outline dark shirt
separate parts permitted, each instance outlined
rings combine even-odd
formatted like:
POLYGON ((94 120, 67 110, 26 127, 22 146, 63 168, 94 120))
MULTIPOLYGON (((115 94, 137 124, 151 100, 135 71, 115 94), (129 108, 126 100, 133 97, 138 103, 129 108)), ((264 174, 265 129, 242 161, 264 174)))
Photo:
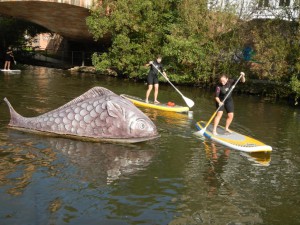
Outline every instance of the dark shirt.
POLYGON ((5 59, 7 61, 11 60, 12 56, 13 58, 13 54, 12 50, 8 49, 6 52, 5 59))
POLYGON ((152 62, 154 63, 153 64, 157 67, 155 69, 154 67, 151 63, 150 67, 151 65, 150 69, 149 74, 151 76, 157 77, 158 73, 159 73, 158 70, 163 73, 163 66, 160 62, 159 64, 156 60, 152 62))
MULTIPOLYGON (((228 79, 227 83, 224 85, 221 84, 217 85, 215 93, 216 98, 217 97, 219 97, 220 100, 223 101, 227 94, 230 90, 233 85, 234 85, 236 81, 232 79, 228 79)), ((232 94, 230 93, 231 94, 227 97, 226 102, 228 99, 228 101, 232 100, 232 94)))

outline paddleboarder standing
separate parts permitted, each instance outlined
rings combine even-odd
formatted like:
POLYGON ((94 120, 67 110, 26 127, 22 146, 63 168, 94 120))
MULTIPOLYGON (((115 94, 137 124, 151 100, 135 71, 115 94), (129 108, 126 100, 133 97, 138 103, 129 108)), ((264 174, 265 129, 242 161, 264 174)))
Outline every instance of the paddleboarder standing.
POLYGON ((11 59, 13 58, 13 53, 11 47, 8 47, 8 48, 5 55, 5 59, 4 70, 10 70, 11 59))
MULTIPOLYGON (((227 75, 225 74, 224 74, 220 76, 219 83, 216 88, 215 93, 216 108, 220 108, 219 109, 216 116, 214 120, 213 133, 213 135, 218 135, 217 131, 217 127, 223 114, 223 111, 226 110, 227 114, 226 124, 225 127, 225 131, 229 133, 233 133, 232 132, 229 128, 234 116, 234 107, 232 95, 231 92, 224 102, 223 101, 227 94, 235 83, 237 82, 237 80, 231 79, 229 79, 227 75)), ((241 78, 241 82, 245 82, 246 81, 244 72, 240 72, 241 78)))
POLYGON ((147 80, 148 88, 146 93, 146 97, 145 102, 148 103, 148 100, 154 85, 154 102, 155 104, 159 104, 160 103, 157 99, 158 95, 159 84, 158 80, 158 76, 159 70, 165 78, 167 78, 167 74, 165 73, 163 69, 163 65, 161 64, 162 58, 161 56, 157 56, 157 58, 155 61, 151 61, 145 66, 150 66, 150 70, 148 74, 147 80))

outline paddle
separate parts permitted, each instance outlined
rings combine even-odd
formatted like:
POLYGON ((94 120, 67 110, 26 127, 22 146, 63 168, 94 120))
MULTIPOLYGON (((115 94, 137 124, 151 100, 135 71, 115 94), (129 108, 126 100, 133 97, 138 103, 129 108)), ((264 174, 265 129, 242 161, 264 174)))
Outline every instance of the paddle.
POLYGON ((216 115, 218 111, 222 106, 225 101, 230 94, 232 92, 236 85, 244 74, 242 71, 241 74, 237 81, 235 83, 231 88, 227 94, 226 95, 222 102, 214 113, 209 120, 204 128, 197 132, 195 132, 195 135, 198 135, 199 133, 203 136, 206 130, 206 129, 209 125, 213 119, 216 115))
POLYGON ((184 100, 185 102, 188 106, 190 108, 194 106, 194 104, 193 100, 190 99, 186 97, 172 84, 170 80, 166 77, 165 76, 153 63, 151 63, 158 72, 168 81, 171 85, 181 96, 184 100))
POLYGON ((9 55, 13 58, 15 66, 16 64, 17 66, 17 63, 13 54, 9 55))

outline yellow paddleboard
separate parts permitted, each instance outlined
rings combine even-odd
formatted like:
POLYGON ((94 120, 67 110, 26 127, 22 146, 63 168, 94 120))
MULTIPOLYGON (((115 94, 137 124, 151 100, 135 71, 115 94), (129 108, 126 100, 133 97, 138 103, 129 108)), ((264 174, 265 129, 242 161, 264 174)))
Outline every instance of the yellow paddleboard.
MULTIPOLYGON (((255 139, 239 133, 235 132, 229 133, 225 132, 225 128, 220 126, 217 127, 217 131, 218 135, 213 135, 212 133, 213 125, 210 124, 206 129, 204 133, 205 137, 214 141, 221 144, 231 148, 234 149, 246 152, 268 152, 272 151, 272 147, 265 144, 255 139)), ((206 125, 207 122, 203 121, 201 121, 196 124, 196 126, 199 131, 203 129, 206 125)))
POLYGON ((189 111, 189 107, 179 106, 177 105, 173 106, 169 106, 166 104, 161 103, 157 104, 153 104, 155 103, 149 101, 147 104, 144 100, 143 100, 140 98, 124 94, 119 95, 129 100, 135 104, 136 106, 140 106, 143 107, 156 109, 165 111, 176 112, 187 112, 189 111))

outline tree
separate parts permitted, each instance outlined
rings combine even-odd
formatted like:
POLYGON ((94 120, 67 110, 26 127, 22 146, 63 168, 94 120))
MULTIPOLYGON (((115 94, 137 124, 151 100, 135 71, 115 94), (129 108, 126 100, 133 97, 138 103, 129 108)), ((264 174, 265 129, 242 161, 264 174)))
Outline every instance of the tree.
POLYGON ((39 33, 46 32, 48 32, 48 30, 40 26, 26 21, 20 20, 13 18, 0 17, 0 46, 1 48, 5 48, 9 46, 19 46, 23 45, 26 41, 24 35, 25 35, 25 31, 32 37, 39 33))
POLYGON ((117 1, 106 1, 93 9, 87 23, 96 40, 99 40, 107 35, 111 37, 112 44, 106 53, 99 55, 94 55, 93 59, 94 64, 98 70, 103 71, 109 67, 113 68, 124 75, 131 77, 139 77, 143 76, 144 70, 143 65, 158 54, 163 54, 164 58, 164 63, 169 65, 169 71, 171 74, 171 78, 180 82, 194 82, 207 81, 212 73, 216 60, 219 56, 219 50, 218 43, 214 42, 214 38, 219 34, 229 31, 236 21, 234 14, 224 14, 210 13, 207 9, 207 1, 203 0, 179 0, 157 1, 119 0, 117 1))
POLYGON ((232 51, 231 47, 223 44, 223 41, 219 41, 218 37, 234 29, 237 23, 237 16, 228 11, 227 13, 221 12, 209 11, 207 8, 207 1, 201 0, 182 0, 178 7, 180 18, 177 24, 172 26, 171 33, 167 35, 167 42, 164 47, 164 53, 174 59, 174 67, 178 67, 176 73, 182 74, 182 76, 178 77, 179 81, 197 83, 195 84, 211 82, 211 78, 214 78, 216 72, 221 69, 225 72, 229 72, 229 64, 231 63, 231 59, 228 53, 232 51))
POLYGON ((146 0, 142 1, 136 0, 119 0, 117 1, 107 1, 101 5, 92 10, 91 16, 87 19, 87 23, 96 40, 98 40, 106 35, 111 37, 112 44, 107 53, 100 55, 94 55, 93 60, 94 64, 98 70, 103 71, 109 66, 123 75, 133 77, 141 76, 144 70, 142 66, 158 54, 160 54, 165 41, 165 37, 169 32, 170 24, 176 21, 176 0, 162 1, 154 1, 146 0), (107 14, 107 8, 111 11, 107 14))
MULTIPOLYGON (((221 7, 213 6, 208 9, 207 0, 160 0, 156 1, 144 0, 107 0, 96 6, 91 12, 91 16, 87 18, 87 23, 96 40, 106 37, 111 38, 111 44, 107 51, 100 55, 94 53, 93 62, 97 70, 103 71, 110 67, 126 77, 140 79, 145 77, 145 69, 143 65, 159 54, 163 54, 163 60, 169 76, 175 82, 199 85, 212 84, 215 80, 216 75, 221 73, 236 74, 243 70, 252 78, 262 79, 288 83, 287 94, 292 90, 298 92, 299 62, 300 57, 299 44, 300 39, 299 26, 299 19, 291 9, 286 7, 273 19, 241 20, 245 18, 250 18, 252 14, 256 12, 258 1, 247 2, 242 0, 240 5, 226 5, 221 7), (246 47, 251 50, 251 57, 246 59, 245 54, 246 47), (245 8, 254 10, 247 13, 245 8), (287 22, 281 18, 291 18, 287 22)), ((293 9, 299 8, 299 4, 294 3, 293 9)))

